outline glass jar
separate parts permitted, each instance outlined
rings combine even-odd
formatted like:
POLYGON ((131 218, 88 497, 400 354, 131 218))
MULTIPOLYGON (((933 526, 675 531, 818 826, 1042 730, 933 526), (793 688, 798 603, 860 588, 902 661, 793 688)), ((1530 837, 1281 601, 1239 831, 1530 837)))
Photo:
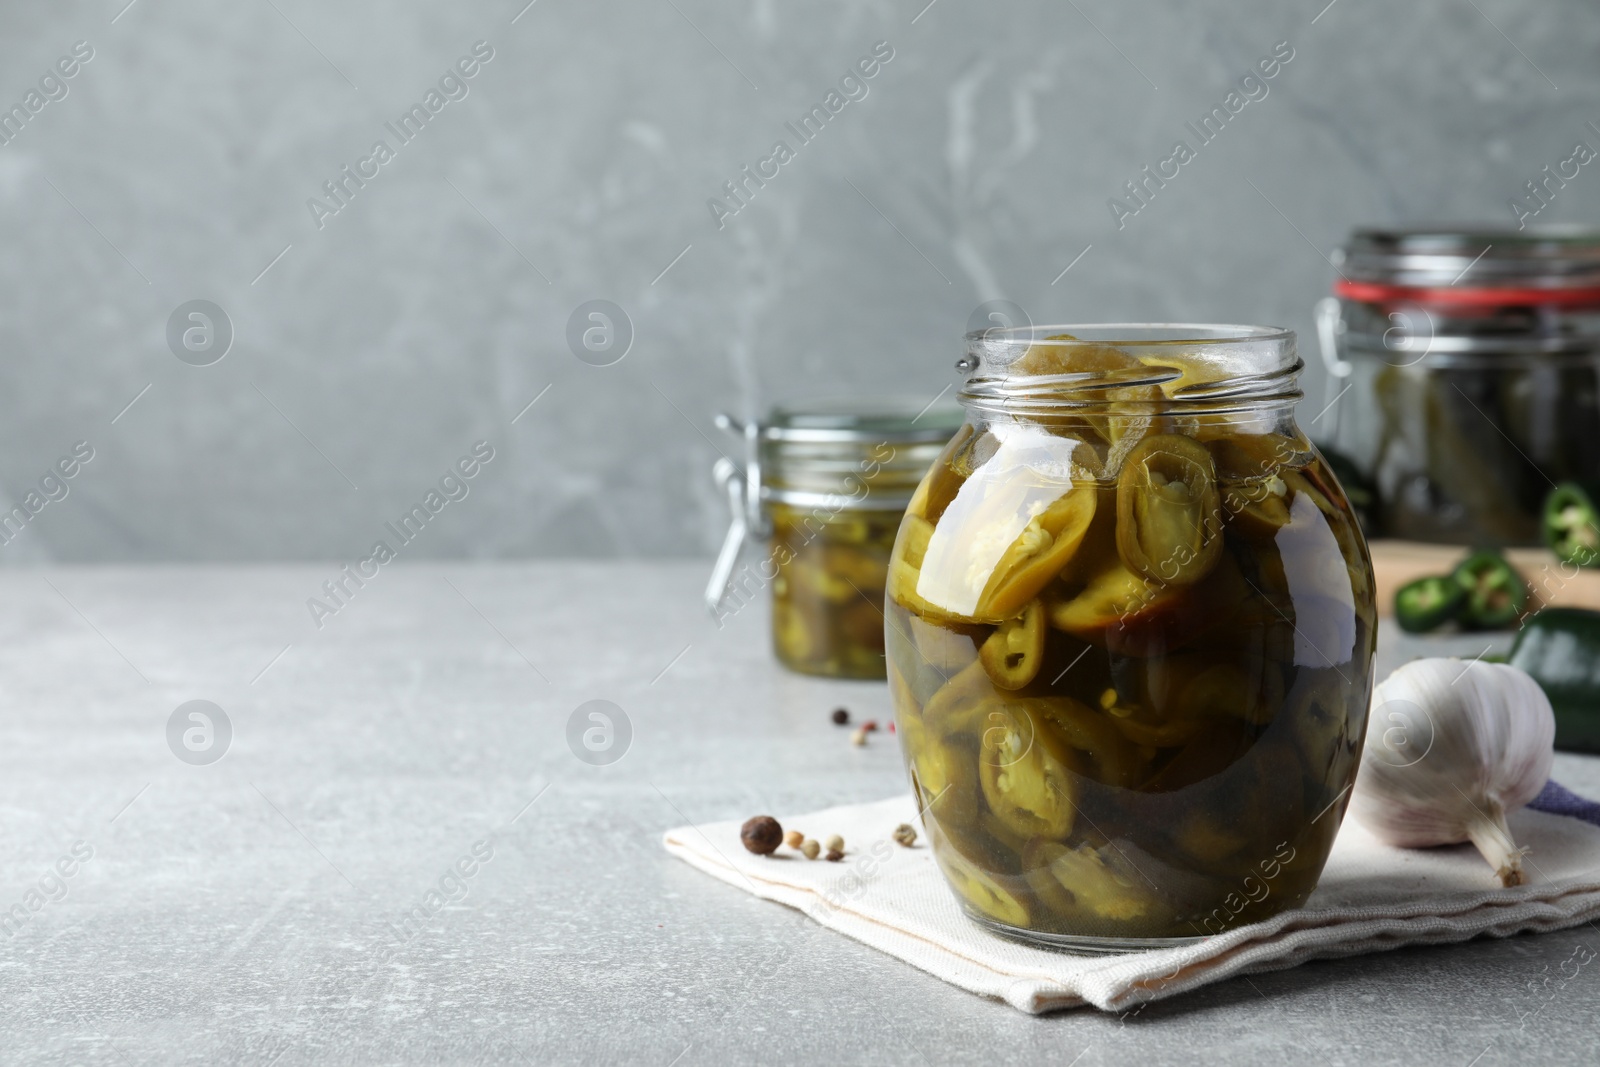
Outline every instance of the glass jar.
POLYGON ((797 672, 835 678, 884 679, 883 610, 889 555, 904 509, 923 472, 962 422, 958 408, 879 400, 775 408, 764 422, 741 423, 722 414, 718 426, 740 434, 746 446, 743 472, 727 456, 717 462, 713 473, 729 500, 733 520, 705 595, 708 606, 719 622, 735 613, 770 586, 773 650, 780 663, 797 672), (743 547, 751 537, 765 542, 766 551, 754 565, 741 560, 743 547))
POLYGON ((1319 338, 1338 400, 1312 430, 1346 456, 1375 492, 1375 533, 1420 541, 1500 546, 1540 544, 1540 511, 1552 485, 1569 479, 1600 491, 1600 230, 1529 227, 1523 231, 1489 228, 1364 229, 1355 231, 1342 255, 1342 277, 1318 308, 1319 338))
POLYGON ((1299 361, 1292 332, 1252 326, 1117 325, 996 330, 967 335, 966 422, 918 487, 899 531, 890 567, 886 633, 891 686, 903 752, 935 858, 967 914, 993 931, 1037 943, 1113 952, 1208 936, 1303 903, 1314 887, 1338 829, 1364 735, 1375 641, 1373 577, 1366 546, 1341 487, 1293 419, 1299 361))

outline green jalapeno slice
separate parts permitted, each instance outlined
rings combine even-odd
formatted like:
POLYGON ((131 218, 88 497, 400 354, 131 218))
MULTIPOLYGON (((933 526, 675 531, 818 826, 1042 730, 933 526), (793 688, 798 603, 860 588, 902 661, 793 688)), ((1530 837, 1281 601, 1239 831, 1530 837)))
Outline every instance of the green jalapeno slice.
POLYGON ((1547 544, 1563 562, 1585 567, 1600 565, 1600 513, 1587 493, 1580 485, 1568 482, 1556 487, 1546 500, 1543 511, 1543 532, 1547 544))
POLYGON ((1171 917, 1148 883, 1113 848, 1103 851, 1087 844, 1072 848, 1053 842, 1040 842, 1030 849, 1026 860, 1032 860, 1024 877, 1047 905, 1069 917, 1128 921, 1171 917))
POLYGON ((1053 728, 1071 749, 1088 757, 1097 769, 1096 778, 1109 786, 1132 787, 1141 773, 1141 763, 1131 746, 1114 724, 1112 717, 1102 710, 1091 708, 1079 701, 1063 695, 1032 699, 1029 703, 1040 719, 1053 728))
POLYGON ((1017 614, 1070 562, 1089 529, 1095 514, 1098 494, 1092 485, 1083 485, 1070 490, 1030 521, 997 562, 978 599, 976 614, 983 619, 1007 618, 1017 614))
POLYGON ((1395 593, 1394 616, 1401 629, 1410 633, 1427 633, 1455 619, 1467 601, 1467 591, 1452 575, 1423 577, 1404 584, 1395 593))
POLYGON ((1511 627, 1526 609, 1529 596, 1527 584, 1504 558, 1494 552, 1480 552, 1469 557, 1457 566, 1452 576, 1466 592, 1466 600, 1461 610, 1461 621, 1467 629, 1494 629, 1511 627))
POLYGON ((1029 920, 1028 908, 1019 897, 1000 885, 998 881, 952 847, 945 849, 935 849, 934 854, 949 883, 961 897, 981 913, 1011 926, 1026 927, 1029 920))
POLYGON ((1043 607, 1036 599, 1028 603, 1021 614, 1000 624, 981 646, 979 657, 992 682, 1004 690, 1016 690, 1028 685, 1038 673, 1045 651, 1046 626, 1043 607))
POLYGON ((1076 813, 1077 787, 1074 778, 1074 758, 1047 723, 1043 723, 1026 701, 997 701, 988 703, 979 757, 979 778, 985 800, 996 817, 1017 835, 1062 839, 1071 831, 1076 813))
POLYGON ((921 617, 936 622, 954 622, 965 621, 927 601, 917 591, 923 561, 934 530, 933 524, 917 516, 907 513, 889 566, 886 590, 887 596, 921 617))
POLYGON ((1135 626, 1167 611, 1183 596, 1181 590, 1151 582, 1127 568, 1118 560, 1090 578, 1083 588, 1070 598, 1052 601, 1048 609, 1048 618, 1053 626, 1088 641, 1104 642, 1107 631, 1135 626))
POLYGON ((1219 499, 1214 462, 1206 448, 1187 436, 1162 434, 1143 439, 1130 453, 1121 470, 1117 488, 1117 547, 1125 565, 1145 578, 1167 584, 1188 585, 1205 576, 1217 560, 1223 542, 1219 499))

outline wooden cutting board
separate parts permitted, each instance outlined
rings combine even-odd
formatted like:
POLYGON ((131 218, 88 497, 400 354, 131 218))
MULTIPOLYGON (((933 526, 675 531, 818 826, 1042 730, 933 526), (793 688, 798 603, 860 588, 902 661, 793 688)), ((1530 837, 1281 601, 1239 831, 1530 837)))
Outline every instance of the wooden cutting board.
MULTIPOLYGON (((1392 615, 1395 591, 1405 583, 1424 576, 1449 573, 1470 551, 1464 547, 1393 540, 1369 541, 1375 572, 1379 613, 1385 617, 1392 615)), ((1503 553, 1527 580, 1535 598, 1541 606, 1568 606, 1600 610, 1600 569, 1581 569, 1560 563, 1552 552, 1542 548, 1513 548, 1503 553)))

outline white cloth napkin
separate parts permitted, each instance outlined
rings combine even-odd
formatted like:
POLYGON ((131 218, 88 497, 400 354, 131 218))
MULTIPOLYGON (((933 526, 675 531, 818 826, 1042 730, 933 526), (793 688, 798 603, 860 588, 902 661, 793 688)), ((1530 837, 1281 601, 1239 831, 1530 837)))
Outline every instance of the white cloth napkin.
POLYGON ((1525 810, 1510 816, 1515 840, 1530 850, 1525 860, 1531 883, 1510 889, 1499 887, 1490 868, 1470 845, 1428 850, 1400 850, 1383 845, 1352 820, 1345 820, 1317 889, 1304 907, 1257 924, 1231 929, 1197 943, 1114 956, 1084 956, 1034 948, 994 936, 965 918, 935 865, 924 836, 909 850, 889 839, 898 823, 918 825, 913 800, 908 796, 780 818, 782 825, 820 840, 837 832, 847 843, 843 862, 809 861, 785 847, 769 858, 750 854, 739 842, 740 820, 670 829, 663 842, 671 854, 736 887, 801 910, 818 922, 968 990, 1034 1013, 1089 1004, 1110 1012, 1179 993, 1237 974, 1284 969, 1312 959, 1385 951, 1410 944, 1452 943, 1477 936, 1560 930, 1600 916, 1600 829, 1575 819, 1525 810))

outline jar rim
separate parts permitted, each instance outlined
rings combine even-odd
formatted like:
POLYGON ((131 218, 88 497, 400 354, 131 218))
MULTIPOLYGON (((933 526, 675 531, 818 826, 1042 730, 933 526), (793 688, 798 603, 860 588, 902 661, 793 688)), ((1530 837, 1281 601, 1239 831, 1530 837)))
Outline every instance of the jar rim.
POLYGON ((1359 287, 1375 285, 1428 291, 1448 303, 1476 299, 1480 302, 1538 303, 1563 299, 1564 291, 1592 289, 1600 282, 1600 229, 1586 224, 1533 224, 1520 229, 1507 225, 1475 223, 1356 228, 1333 257, 1342 274, 1341 285, 1359 287), (1476 298, 1461 294, 1479 292, 1476 298))
POLYGON ((1024 416, 1046 414, 1066 408, 1090 408, 1115 403, 1121 411, 1137 408, 1154 413, 1180 405, 1189 411, 1203 405, 1219 410, 1238 405, 1300 399, 1295 382, 1304 365, 1297 353, 1295 331, 1273 326, 1184 323, 1110 323, 1072 326, 1028 326, 973 331, 967 335, 967 355, 957 366, 970 375, 957 396, 966 407, 1024 416), (1063 354, 1062 366, 1073 367, 1072 350, 1082 349, 1086 357, 1076 369, 1043 373, 1017 371, 1016 365, 1026 353, 1040 347, 1063 354), (1092 350, 1116 349, 1129 359, 1108 361, 1092 350))
POLYGON ((844 398, 779 405, 770 409, 766 418, 757 424, 757 437, 763 441, 810 443, 866 443, 910 444, 946 441, 959 427, 963 419, 961 409, 949 403, 939 404, 942 393, 931 400, 906 396, 896 397, 844 398))

